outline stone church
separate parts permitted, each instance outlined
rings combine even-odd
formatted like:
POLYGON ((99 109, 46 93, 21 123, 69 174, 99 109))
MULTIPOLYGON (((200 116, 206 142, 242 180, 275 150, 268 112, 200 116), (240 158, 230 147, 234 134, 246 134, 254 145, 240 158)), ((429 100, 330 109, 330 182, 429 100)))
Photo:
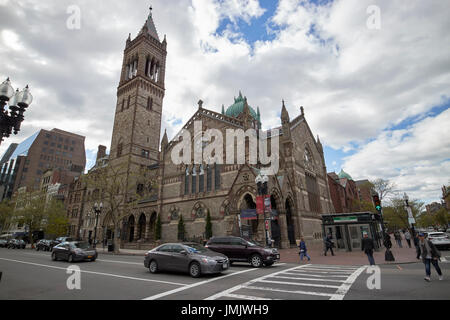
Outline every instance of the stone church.
MULTIPOLYGON (((190 240, 203 238, 206 224, 205 219, 209 212, 212 219, 213 235, 240 235, 243 230, 254 239, 264 243, 264 220, 261 216, 251 220, 240 220, 241 211, 256 209, 257 189, 255 179, 260 171, 261 166, 248 164, 236 165, 219 164, 175 165, 171 158, 171 152, 178 141, 169 141, 166 133, 161 140, 161 123, 165 90, 165 79, 167 48, 166 36, 161 42, 151 13, 139 34, 133 39, 129 36, 126 42, 121 75, 117 93, 114 125, 108 165, 126 164, 129 172, 136 172, 144 166, 154 172, 158 179, 158 189, 140 201, 127 215, 123 222, 123 228, 120 232, 123 248, 147 248, 153 242, 155 224, 159 214, 162 222, 162 242, 177 241, 177 229, 179 217, 183 216, 186 228, 186 238, 190 240)), ((276 245, 282 249, 294 245, 301 235, 311 242, 322 242, 321 214, 333 212, 322 145, 319 139, 316 140, 306 120, 303 107, 299 109, 299 115, 290 116, 283 102, 278 106, 281 110, 281 126, 277 129, 280 147, 280 168, 277 174, 269 177, 268 185, 272 207, 271 233, 276 245)), ((253 129, 262 131, 260 110, 252 108, 244 95, 239 93, 230 106, 219 111, 205 109, 200 100, 197 111, 181 130, 190 131, 193 138, 195 121, 202 121, 202 130, 217 129, 224 133, 228 129, 253 129)), ((112 231, 108 230, 108 216, 100 222, 98 233, 111 238, 112 231)), ((142 190, 145 182, 130 179, 129 189, 142 190)), ((269 129, 267 140, 275 138, 269 129)))

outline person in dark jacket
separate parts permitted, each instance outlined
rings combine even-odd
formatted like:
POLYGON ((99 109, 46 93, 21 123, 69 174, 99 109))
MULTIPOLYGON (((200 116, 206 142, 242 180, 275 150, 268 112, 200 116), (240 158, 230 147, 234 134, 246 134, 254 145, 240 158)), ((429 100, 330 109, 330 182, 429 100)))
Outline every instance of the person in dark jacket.
POLYGON ((420 244, 420 241, 417 232, 414 236, 413 241, 414 239, 414 245, 416 249, 416 257, 419 261, 420 260, 421 252, 419 242, 420 244))
POLYGON ((424 233, 420 233, 419 236, 420 241, 419 243, 422 259, 425 265, 426 277, 424 278, 427 282, 431 282, 431 263, 434 267, 439 276, 439 280, 443 280, 443 275, 438 263, 439 258, 440 259, 441 255, 435 246, 430 240, 426 239, 424 233))
POLYGON ((387 233, 385 233, 384 238, 384 244, 383 242, 384 246, 388 249, 391 249, 392 248, 392 244, 390 235, 387 233))
POLYGON ((332 256, 334 256, 333 248, 334 246, 334 242, 332 240, 332 236, 330 233, 324 240, 325 249, 324 254, 326 257, 329 249, 331 252, 332 256))
POLYGON ((362 245, 362 249, 368 257, 369 262, 371 266, 376 264, 373 256, 374 248, 374 244, 373 239, 369 238, 367 232, 364 232, 363 234, 362 245))
POLYGON ((398 230, 394 233, 394 237, 399 247, 402 248, 402 238, 400 233, 398 230))
POLYGON ((306 244, 303 237, 301 237, 300 240, 301 240, 299 245, 300 253, 299 251, 300 256, 300 260, 303 261, 304 257, 308 257, 307 258, 309 262, 311 259, 307 252, 307 249, 306 244))

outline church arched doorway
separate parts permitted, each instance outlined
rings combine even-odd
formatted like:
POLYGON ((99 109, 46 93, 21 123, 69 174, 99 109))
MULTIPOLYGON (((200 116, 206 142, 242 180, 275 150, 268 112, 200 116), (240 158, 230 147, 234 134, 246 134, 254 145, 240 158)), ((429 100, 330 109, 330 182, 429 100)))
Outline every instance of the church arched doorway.
MULTIPOLYGON (((250 220, 245 220, 241 221, 241 233, 244 238, 246 238, 253 239, 254 235, 256 235, 258 231, 259 222, 258 219, 258 215, 256 215, 256 219, 250 220)), ((242 203, 241 204, 241 210, 256 210, 256 204, 253 199, 253 198, 250 194, 246 194, 243 199, 242 203)))
POLYGON ((138 224, 138 227, 137 240, 142 240, 145 236, 146 217, 144 213, 143 212, 140 216, 138 224))
POLYGON ((271 235, 272 239, 276 242, 274 242, 275 247, 280 248, 281 244, 281 231, 278 218, 278 210, 277 203, 276 199, 274 195, 272 195, 271 198, 272 215, 271 226, 271 235))
POLYGON ((288 239, 291 245, 296 245, 295 232, 294 220, 292 216, 293 214, 293 206, 290 200, 291 199, 287 199, 285 204, 286 208, 286 221, 287 227, 288 239))
POLYGON ((128 219, 128 240, 130 243, 134 241, 135 222, 135 219, 133 215, 128 219))

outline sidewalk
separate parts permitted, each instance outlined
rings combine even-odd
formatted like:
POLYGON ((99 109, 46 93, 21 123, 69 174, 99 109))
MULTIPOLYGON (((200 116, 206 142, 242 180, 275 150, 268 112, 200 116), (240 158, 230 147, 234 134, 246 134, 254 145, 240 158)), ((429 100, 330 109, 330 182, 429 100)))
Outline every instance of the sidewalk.
MULTIPOLYGON (((366 254, 360 250, 351 252, 339 251, 335 251, 335 256, 331 256, 330 251, 325 257, 322 250, 312 250, 308 252, 312 260, 308 263, 319 264, 342 265, 368 265, 368 259, 366 254)), ((391 250, 396 261, 390 262, 385 262, 385 248, 378 252, 374 252, 374 257, 376 264, 380 265, 389 264, 400 264, 421 262, 421 260, 416 259, 416 249, 414 248, 403 247, 403 248, 394 247, 391 250)), ((292 249, 284 249, 280 250, 281 256, 281 262, 290 263, 300 263, 299 253, 299 249, 294 248, 292 249)), ((306 257, 302 263, 303 264, 308 264, 306 257)))
MULTIPOLYGON (((312 259, 310 263, 317 264, 342 265, 367 265, 368 261, 367 256, 361 251, 346 252, 344 251, 335 251, 335 256, 331 256, 329 251, 327 256, 323 256, 323 250, 314 250, 308 251, 308 253, 312 259)), ((415 248, 402 247, 404 248, 395 247, 391 250, 395 258, 395 262, 385 262, 385 249, 374 253, 375 262, 380 265, 383 264, 399 264, 421 262, 421 260, 416 260, 416 252, 415 248)), ((281 258, 280 262, 285 263, 296 263, 300 264, 299 253, 299 248, 293 248, 291 249, 280 249, 281 258)), ((144 257, 146 250, 141 250, 121 249, 119 255, 128 256, 140 256, 144 257)), ((114 255, 114 253, 108 253, 106 249, 98 248, 98 253, 105 254, 114 255)), ((303 264, 308 263, 306 257, 302 263, 303 264)))

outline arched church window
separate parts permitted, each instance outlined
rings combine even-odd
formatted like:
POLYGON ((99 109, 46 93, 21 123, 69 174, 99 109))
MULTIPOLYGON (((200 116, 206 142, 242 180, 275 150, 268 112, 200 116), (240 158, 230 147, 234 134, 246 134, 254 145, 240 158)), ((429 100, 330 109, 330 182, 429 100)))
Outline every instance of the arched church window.
POLYGON ((185 176, 185 190, 184 194, 187 195, 189 194, 189 167, 186 167, 185 176))

